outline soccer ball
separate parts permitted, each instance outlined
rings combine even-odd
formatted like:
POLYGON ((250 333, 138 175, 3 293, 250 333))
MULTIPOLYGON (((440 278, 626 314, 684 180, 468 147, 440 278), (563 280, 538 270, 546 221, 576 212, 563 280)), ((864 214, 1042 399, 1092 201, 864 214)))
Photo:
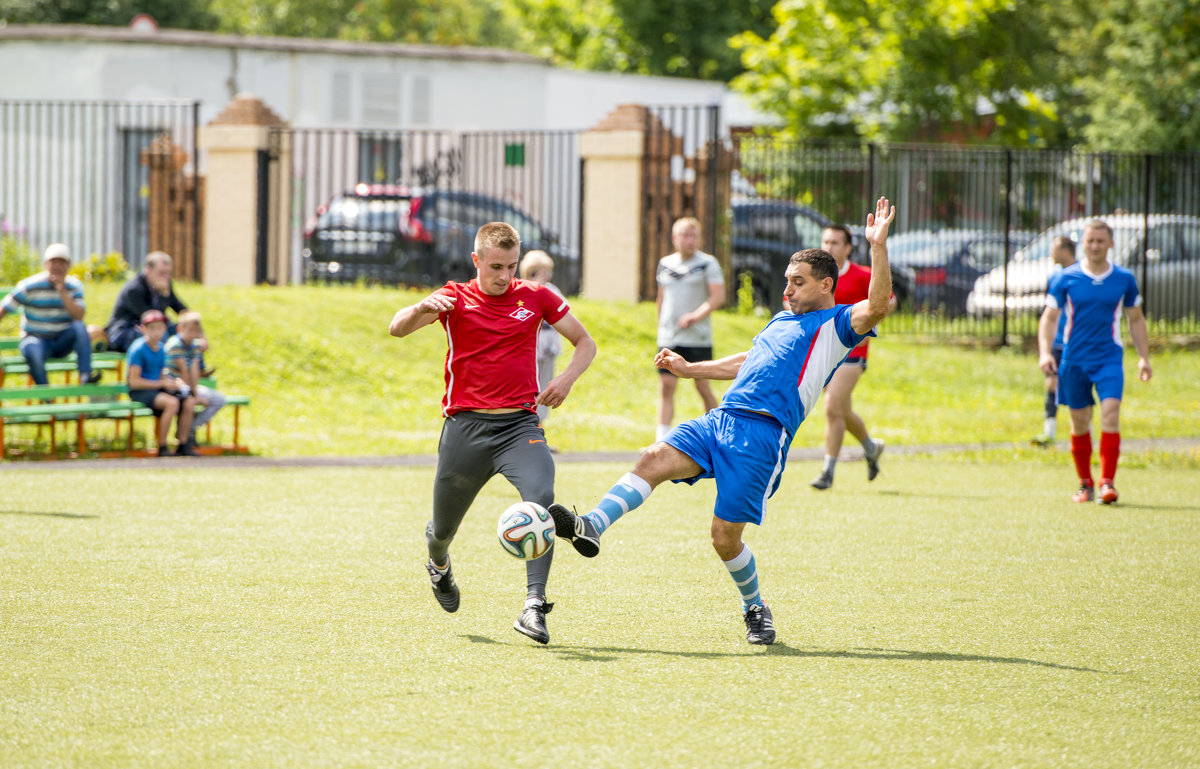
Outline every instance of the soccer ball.
POLYGON ((530 560, 538 558, 545 554, 554 543, 555 524, 548 511, 537 503, 522 501, 509 507, 500 515, 497 531, 498 538, 505 551, 514 557, 524 560, 530 560))

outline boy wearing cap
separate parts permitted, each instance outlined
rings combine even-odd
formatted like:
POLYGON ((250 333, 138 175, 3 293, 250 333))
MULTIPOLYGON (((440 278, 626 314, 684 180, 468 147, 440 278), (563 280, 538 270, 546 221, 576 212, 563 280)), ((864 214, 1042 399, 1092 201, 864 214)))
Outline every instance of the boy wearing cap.
POLYGON ((167 440, 172 420, 177 420, 176 436, 179 444, 175 454, 179 456, 194 456, 199 453, 188 443, 196 402, 187 384, 177 379, 165 376, 166 352, 162 341, 167 329, 166 317, 160 310, 144 311, 140 318, 140 330, 143 335, 134 341, 130 347, 126 358, 127 378, 130 398, 152 409, 159 419, 157 441, 159 457, 170 456, 167 440))
POLYGON ((91 370, 91 343, 86 327, 82 321, 85 311, 82 282, 67 273, 71 263, 69 248, 58 242, 49 246, 44 253, 44 271, 20 281, 0 303, 0 319, 20 306, 22 313, 20 350, 28 365, 30 375, 36 384, 47 385, 46 360, 62 358, 75 351, 80 382, 91 383, 99 381, 101 372, 91 370))

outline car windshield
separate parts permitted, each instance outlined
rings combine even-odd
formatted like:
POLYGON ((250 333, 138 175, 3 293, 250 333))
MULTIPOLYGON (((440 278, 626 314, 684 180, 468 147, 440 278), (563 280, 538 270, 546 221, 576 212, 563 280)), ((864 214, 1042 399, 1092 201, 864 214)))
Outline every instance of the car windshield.
POLYGON ((333 202, 327 210, 319 217, 317 226, 322 229, 339 228, 362 230, 398 230, 402 216, 408 213, 410 203, 406 199, 354 198, 341 198, 333 202))

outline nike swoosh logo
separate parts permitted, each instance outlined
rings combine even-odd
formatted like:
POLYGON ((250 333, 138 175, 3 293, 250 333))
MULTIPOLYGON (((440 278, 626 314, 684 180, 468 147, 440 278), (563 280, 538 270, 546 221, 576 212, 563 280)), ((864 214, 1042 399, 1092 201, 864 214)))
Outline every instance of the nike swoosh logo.
POLYGON ((530 439, 529 442, 530 444, 543 443, 546 441, 542 440, 538 440, 530 439))
POLYGON ((474 304, 464 303, 464 308, 467 309, 476 309, 478 306, 474 304))

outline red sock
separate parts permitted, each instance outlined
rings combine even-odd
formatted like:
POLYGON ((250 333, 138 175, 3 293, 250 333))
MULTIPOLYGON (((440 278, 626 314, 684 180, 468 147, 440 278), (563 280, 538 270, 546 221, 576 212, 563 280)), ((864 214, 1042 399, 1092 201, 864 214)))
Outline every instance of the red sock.
POLYGON ((1111 483, 1114 479, 1120 453, 1120 432, 1102 432, 1100 440, 1099 449, 1101 468, 1101 479, 1111 483))
POLYGON ((1091 471, 1091 464, 1092 446, 1090 432, 1079 435, 1071 434, 1071 449, 1078 476, 1083 484, 1094 485, 1091 471))

